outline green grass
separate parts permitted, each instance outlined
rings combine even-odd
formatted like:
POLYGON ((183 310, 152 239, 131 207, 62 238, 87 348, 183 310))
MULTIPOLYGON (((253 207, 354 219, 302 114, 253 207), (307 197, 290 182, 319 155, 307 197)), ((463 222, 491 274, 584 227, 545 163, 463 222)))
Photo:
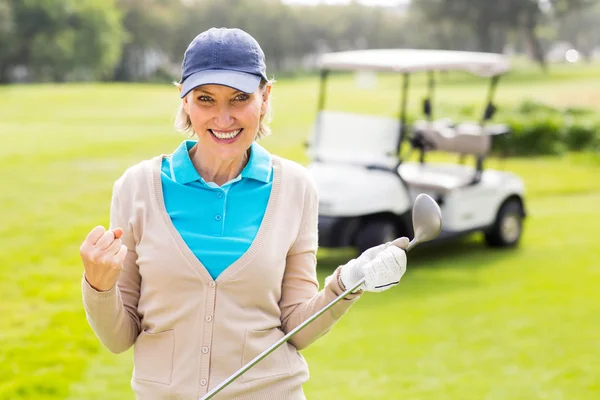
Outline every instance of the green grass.
MULTIPOLYGON (((305 389, 309 399, 556 399, 596 399, 600 397, 600 329, 596 318, 600 311, 600 253, 598 241, 600 214, 600 155, 588 154, 492 161, 488 165, 514 171, 526 181, 529 216, 521 248, 510 252, 487 249, 478 234, 442 247, 416 249, 409 256, 409 270, 398 288, 379 294, 366 294, 331 331, 303 353, 311 367, 311 378, 305 389)), ((116 356, 101 347, 86 323, 81 303, 79 246, 89 229, 97 224, 107 224, 111 185, 126 167, 144 158, 172 151, 183 138, 170 127, 177 102, 176 89, 166 85, 33 85, 0 88, 0 176, 4 187, 0 195, 1 220, 0 273, 0 399, 133 399, 129 383, 132 369, 131 352, 116 356)), ((599 69, 563 66, 545 77, 531 70, 514 73, 499 90, 499 103, 510 107, 525 98, 538 98, 561 105, 580 104, 598 107, 599 69)), ((271 152, 306 163, 303 147, 315 111, 317 80, 311 77, 278 82, 274 91, 274 134, 263 142, 271 152)), ((383 84, 400 81, 395 77, 382 77, 379 97, 371 90, 353 90, 351 76, 334 77, 331 105, 392 116, 397 111, 398 91, 383 84)), ((444 100, 480 102, 485 86, 460 76, 450 76, 444 100)), ((354 254, 349 251, 323 251, 319 253, 321 282, 334 267, 354 254)), ((414 81, 417 91, 425 88, 423 79, 414 81)))

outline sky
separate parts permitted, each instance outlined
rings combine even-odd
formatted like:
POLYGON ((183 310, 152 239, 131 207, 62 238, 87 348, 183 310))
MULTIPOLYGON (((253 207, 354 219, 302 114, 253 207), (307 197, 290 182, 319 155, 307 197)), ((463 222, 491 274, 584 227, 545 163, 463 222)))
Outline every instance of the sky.
MULTIPOLYGON (((292 4, 305 4, 309 5, 324 4, 346 4, 350 2, 350 0, 282 0, 283 3, 292 4)), ((395 6, 401 4, 406 4, 411 0, 357 0, 357 2, 364 5, 381 6, 395 6)))

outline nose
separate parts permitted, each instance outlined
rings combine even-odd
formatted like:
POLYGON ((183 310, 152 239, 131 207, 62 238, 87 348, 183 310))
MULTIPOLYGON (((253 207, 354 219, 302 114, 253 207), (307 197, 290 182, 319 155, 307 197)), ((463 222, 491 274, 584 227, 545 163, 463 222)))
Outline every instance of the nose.
POLYGON ((229 127, 234 123, 234 119, 231 114, 231 110, 226 106, 221 106, 217 108, 217 112, 214 118, 215 125, 219 128, 225 129, 229 127))

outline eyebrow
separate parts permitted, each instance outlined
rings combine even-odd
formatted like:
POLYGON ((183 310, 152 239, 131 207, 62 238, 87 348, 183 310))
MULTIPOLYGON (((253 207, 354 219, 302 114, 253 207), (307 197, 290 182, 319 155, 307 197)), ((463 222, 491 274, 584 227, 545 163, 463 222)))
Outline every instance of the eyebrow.
MULTIPOLYGON (((205 89, 199 88, 197 88, 193 90, 196 91, 198 91, 206 94, 214 96, 214 94, 209 91, 205 89)), ((239 90, 237 90, 232 94, 234 95, 241 94, 245 94, 245 93, 239 90)))

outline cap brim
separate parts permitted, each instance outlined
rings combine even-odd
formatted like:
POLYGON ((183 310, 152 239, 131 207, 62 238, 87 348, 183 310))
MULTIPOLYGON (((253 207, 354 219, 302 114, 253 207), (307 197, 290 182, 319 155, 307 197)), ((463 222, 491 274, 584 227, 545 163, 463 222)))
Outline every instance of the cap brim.
POLYGON ((190 75, 183 83, 180 97, 183 98, 191 91, 198 86, 210 84, 223 85, 247 93, 252 93, 257 90, 261 80, 260 76, 242 72, 227 70, 205 70, 190 75))

